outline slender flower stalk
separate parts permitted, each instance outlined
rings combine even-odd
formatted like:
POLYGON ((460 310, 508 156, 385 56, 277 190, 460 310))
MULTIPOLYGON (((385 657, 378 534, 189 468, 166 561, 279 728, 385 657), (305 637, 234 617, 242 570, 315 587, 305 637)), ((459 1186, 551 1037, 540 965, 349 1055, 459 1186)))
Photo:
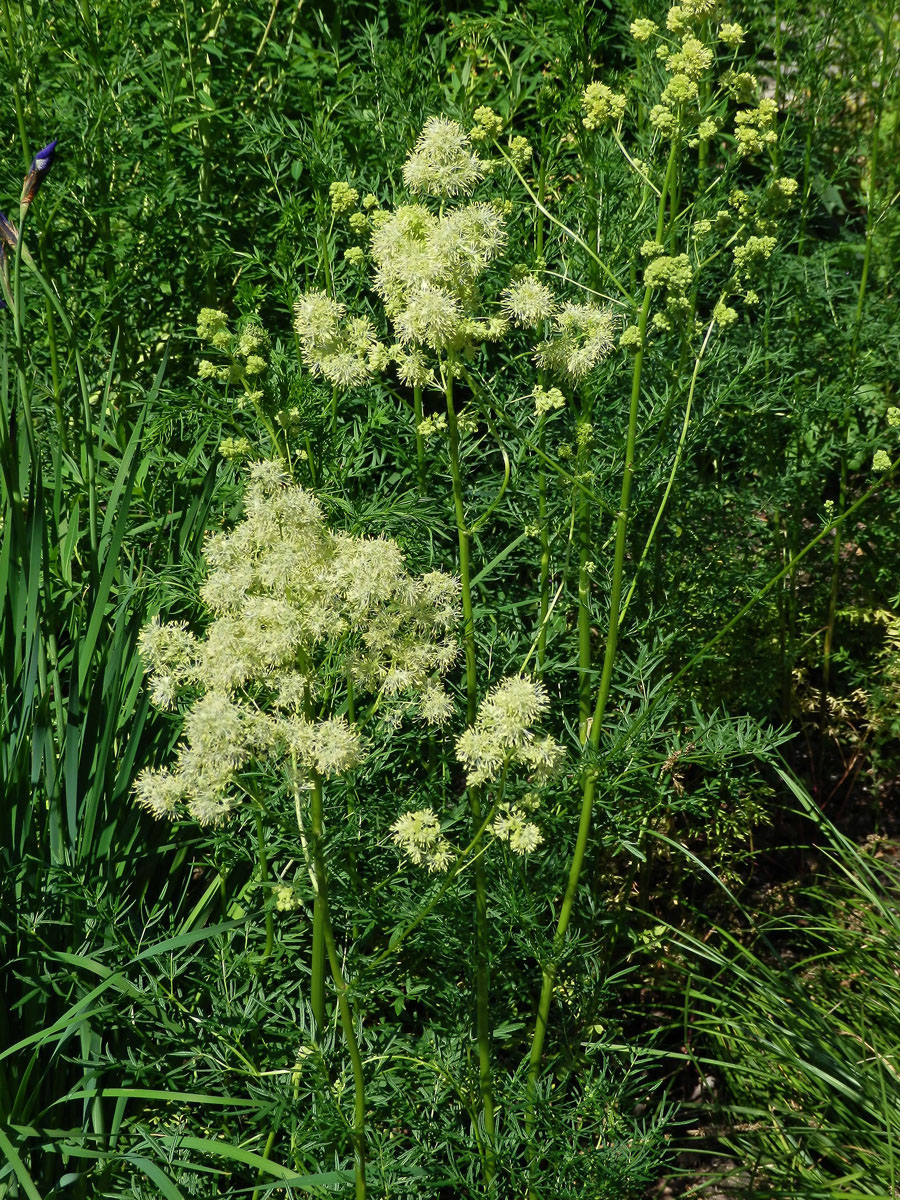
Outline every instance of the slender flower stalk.
MULTIPOLYGON (((494 1141, 495 1123, 491 1060, 489 937, 487 917, 487 883, 481 844, 483 817, 480 790, 477 786, 468 786, 468 794, 473 832, 473 842, 476 921, 476 1031, 479 1061, 479 1084, 486 1142, 485 1175, 489 1187, 495 1175, 494 1141)), ((456 357, 450 351, 444 367, 444 385, 447 408, 450 464, 460 559, 461 591, 463 614, 463 643, 466 677, 467 725, 472 726, 476 718, 478 703, 477 667, 473 608, 471 591, 470 536, 465 517, 459 454, 460 437, 453 390, 456 357)))
MULTIPOLYGON (((311 814, 313 834, 311 842, 316 889, 316 918, 322 946, 326 953, 337 997, 342 1030, 350 1059, 354 1082, 354 1118, 351 1130, 354 1149, 355 1200, 366 1200, 367 1191, 366 1176, 367 1144, 365 1121, 366 1106, 364 1069, 356 1033, 355 1022, 348 996, 349 987, 342 969, 330 916, 328 896, 328 878, 322 837, 323 779, 317 771, 312 773, 311 814)), ((321 1034, 324 1021, 324 993, 322 999, 323 1017, 315 1017, 321 1034)), ((316 963, 314 945, 314 968, 316 963)))
MULTIPOLYGON (((652 287, 646 284, 638 324, 640 339, 634 360, 620 504, 616 519, 616 535, 607 634, 602 672, 587 740, 593 749, 598 748, 610 690, 617 645, 631 489, 634 471, 634 460, 644 347, 652 293, 652 287)), ((526 1121, 529 1157, 534 1158, 533 1134, 537 1085, 555 983, 558 953, 563 946, 571 918, 589 837, 596 786, 596 773, 589 766, 585 771, 579 824, 566 887, 555 934, 553 953, 542 972, 542 985, 529 1059, 527 1079, 526 1121)), ((677 139, 672 139, 665 179, 658 204, 656 238, 661 244, 665 231, 667 201, 672 192, 676 174, 678 145, 677 139)), ((535 1197, 537 1192, 530 1186, 530 1196, 535 1197)))

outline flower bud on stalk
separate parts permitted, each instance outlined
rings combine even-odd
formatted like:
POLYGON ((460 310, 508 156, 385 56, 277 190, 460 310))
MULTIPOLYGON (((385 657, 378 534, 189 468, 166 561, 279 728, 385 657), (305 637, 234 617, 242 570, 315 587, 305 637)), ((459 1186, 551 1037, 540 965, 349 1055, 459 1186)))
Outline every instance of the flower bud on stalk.
POLYGON ((24 212, 35 197, 52 165, 56 152, 57 138, 45 146, 32 160, 25 177, 20 202, 20 208, 24 212))
POLYGON ((18 232, 16 228, 3 213, 0 213, 0 286, 4 299, 0 301, 0 309, 12 305, 12 297, 9 270, 8 248, 14 250, 18 240, 18 232))

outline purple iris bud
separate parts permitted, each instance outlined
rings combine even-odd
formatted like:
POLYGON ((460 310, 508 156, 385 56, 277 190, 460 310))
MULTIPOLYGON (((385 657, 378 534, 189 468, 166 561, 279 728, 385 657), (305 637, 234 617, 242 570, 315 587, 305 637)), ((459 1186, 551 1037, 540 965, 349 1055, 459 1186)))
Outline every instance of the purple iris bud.
POLYGON ((24 206, 31 203, 43 182, 54 160, 57 143, 57 138, 44 147, 33 159, 25 177, 20 203, 24 206))

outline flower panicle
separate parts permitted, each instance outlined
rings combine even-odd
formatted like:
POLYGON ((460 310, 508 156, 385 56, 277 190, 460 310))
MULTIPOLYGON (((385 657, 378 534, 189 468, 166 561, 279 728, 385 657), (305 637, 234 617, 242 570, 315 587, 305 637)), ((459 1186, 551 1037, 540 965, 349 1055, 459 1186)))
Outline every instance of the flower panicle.
MULTIPOLYGON (((364 761, 366 750, 357 725, 339 716, 308 717, 308 707, 316 689, 320 666, 340 652, 358 693, 378 694, 388 711, 401 715, 417 706, 425 722, 440 726, 452 717, 455 705, 440 683, 456 659, 460 583, 440 570, 411 576, 399 547, 392 539, 354 536, 329 529, 316 498, 294 483, 281 463, 261 461, 249 465, 243 517, 231 531, 212 535, 203 549, 208 572, 200 594, 213 617, 203 637, 195 636, 182 622, 151 620, 141 632, 138 647, 148 675, 152 702, 161 709, 184 708, 183 735, 173 768, 143 774, 135 785, 135 800, 157 817, 172 816, 181 803, 200 824, 218 824, 226 819, 241 797, 240 776, 255 762, 276 764, 305 779, 345 774, 364 761)), ((207 312, 205 323, 220 323, 207 312)))

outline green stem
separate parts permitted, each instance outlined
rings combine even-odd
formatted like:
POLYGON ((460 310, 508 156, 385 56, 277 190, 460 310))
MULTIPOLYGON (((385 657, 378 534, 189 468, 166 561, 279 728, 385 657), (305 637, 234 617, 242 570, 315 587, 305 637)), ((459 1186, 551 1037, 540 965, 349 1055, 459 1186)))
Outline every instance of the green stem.
MULTIPOLYGON (((616 517, 616 533, 609 616, 603 665, 588 741, 593 749, 597 749, 610 691, 619 629, 619 609, 623 582, 629 507, 632 482, 645 336, 652 295, 650 287, 645 287, 638 325, 641 339, 633 366, 631 394, 619 512, 616 517)), ((571 917, 587 846, 596 787, 596 772, 588 767, 585 772, 579 826, 550 959, 542 969, 542 985, 529 1060, 526 1090, 526 1129, 529 1157, 534 1158, 533 1135, 537 1084, 556 976, 558 958, 563 946, 571 917)), ((676 170, 677 143, 673 141, 658 206, 656 240, 661 243, 665 230, 666 200, 672 189, 676 170)), ((530 1197, 536 1197, 536 1190, 529 1186, 530 1197)))
MULTIPOLYGON (((495 1169, 494 1147, 495 1121, 491 1067, 489 936, 487 921, 487 885, 483 856, 479 851, 483 818, 479 788, 469 787, 468 794, 473 828, 476 832, 474 870, 476 925, 476 1022, 479 1065, 479 1082, 486 1144, 485 1175, 489 1187, 494 1177, 495 1169)), ((460 558, 461 591, 464 623, 463 636, 466 678, 467 724, 472 725, 476 719, 478 697, 474 615, 471 591, 470 536, 465 517, 459 453, 460 438, 453 393, 455 361, 452 352, 448 356, 444 376, 448 421, 450 467, 460 558)))
POLYGON ((324 828, 323 811, 323 791, 321 777, 316 773, 310 795, 310 843, 315 871, 314 875, 315 891, 313 914, 313 936, 311 966, 310 1000, 317 1036, 321 1039, 325 1028, 325 998, 326 904, 322 891, 322 875, 318 868, 319 861, 324 862, 322 844, 324 828))
POLYGON ((259 883, 263 892, 265 909, 266 940, 262 958, 267 959, 271 954, 274 947, 274 915, 272 909, 271 894, 267 886, 269 879, 263 817, 261 810, 258 806, 255 810, 255 819, 257 835, 257 848, 259 868, 259 883))
MULTIPOLYGON (((577 628, 578 632, 578 688, 579 710, 579 742, 583 745, 587 737, 591 711, 592 683, 591 610, 590 603, 591 581, 589 568, 592 548, 592 511, 589 497, 581 490, 577 498, 577 520, 579 555, 577 628)), ((590 459, 589 411, 586 399, 583 403, 578 438, 576 475, 581 479, 588 475, 587 467, 590 459)))
POLYGON ((548 523, 548 495, 547 474, 543 457, 546 452, 546 428, 542 425, 540 432, 540 449, 541 455, 538 482, 539 508, 539 533, 541 550, 540 565, 540 592, 539 627, 536 656, 536 671, 539 678, 543 677, 546 653, 547 623, 549 614, 550 542, 548 523))
POLYGON ((416 430, 417 473, 419 494, 425 496, 427 490, 426 483, 427 479, 425 451, 425 441, 419 429, 424 419, 421 387, 414 387, 413 391, 414 407, 414 415, 416 430))
MULTIPOLYGON (((316 895, 323 944, 326 951, 333 981, 336 989, 342 1029, 351 1063, 354 1081, 354 1118, 352 1130, 356 1200, 365 1200, 367 1190, 365 1173, 367 1153, 365 1122, 366 1102, 363 1063, 356 1035, 355 1023, 348 996, 348 985, 343 974, 330 917, 328 897, 328 879, 321 836, 313 833, 312 850, 316 882, 316 895)), ((316 826, 316 809, 318 809, 320 830, 323 789, 321 776, 316 771, 313 775, 313 830, 316 826)))

